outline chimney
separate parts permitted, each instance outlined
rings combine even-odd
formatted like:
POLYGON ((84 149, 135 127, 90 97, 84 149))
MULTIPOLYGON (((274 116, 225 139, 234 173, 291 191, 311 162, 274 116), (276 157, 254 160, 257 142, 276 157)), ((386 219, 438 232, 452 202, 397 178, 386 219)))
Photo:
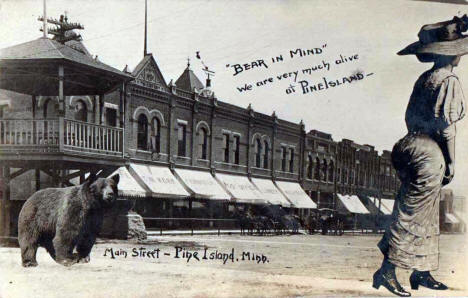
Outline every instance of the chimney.
POLYGON ((210 88, 211 86, 211 79, 208 77, 206 80, 206 88, 210 88))

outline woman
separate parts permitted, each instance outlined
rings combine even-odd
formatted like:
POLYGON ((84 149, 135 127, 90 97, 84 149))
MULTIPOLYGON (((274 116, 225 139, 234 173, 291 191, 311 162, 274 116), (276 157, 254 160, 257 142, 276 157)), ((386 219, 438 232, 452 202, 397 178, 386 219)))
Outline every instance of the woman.
POLYGON ((395 267, 414 270, 410 278, 411 289, 418 289, 419 285, 438 290, 444 290, 448 287, 433 278, 429 271, 438 270, 439 212, 440 193, 442 186, 450 182, 454 175, 456 122, 464 117, 464 98, 458 78, 452 71, 460 60, 460 56, 468 53, 468 39, 460 33, 467 30, 468 19, 466 15, 462 18, 455 18, 451 21, 423 26, 419 34, 420 41, 412 44, 397 54, 402 55, 415 54, 421 62, 434 62, 434 66, 420 76, 415 85, 406 112, 407 135, 395 144, 392 153, 392 162, 402 183, 392 215, 394 219, 378 245, 384 256, 381 268, 373 275, 373 287, 378 288, 382 285, 395 294, 401 296, 412 296, 399 283, 395 274, 395 267))

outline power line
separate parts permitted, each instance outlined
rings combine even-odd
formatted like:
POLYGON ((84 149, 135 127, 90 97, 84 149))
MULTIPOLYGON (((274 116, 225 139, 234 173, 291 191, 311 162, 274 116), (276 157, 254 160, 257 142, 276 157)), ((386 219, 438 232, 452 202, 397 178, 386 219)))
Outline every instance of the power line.
MULTIPOLYGON (((113 32, 93 37, 86 39, 86 42, 104 38, 114 34, 128 30, 144 24, 144 22, 140 23, 138 23, 121 29, 113 32)), ((198 4, 187 8, 179 10, 173 13, 164 16, 151 19, 149 22, 150 23, 156 20, 159 20, 171 17, 189 9, 191 9, 198 5, 198 4)), ((56 49, 47 49, 49 50, 38 51, 33 53, 29 55, 22 56, 21 58, 29 58, 33 55, 44 53, 45 53, 56 50, 56 49)), ((68 45, 64 45, 61 47, 65 47, 68 45)), ((57 47, 57 50, 61 48, 57 47)))

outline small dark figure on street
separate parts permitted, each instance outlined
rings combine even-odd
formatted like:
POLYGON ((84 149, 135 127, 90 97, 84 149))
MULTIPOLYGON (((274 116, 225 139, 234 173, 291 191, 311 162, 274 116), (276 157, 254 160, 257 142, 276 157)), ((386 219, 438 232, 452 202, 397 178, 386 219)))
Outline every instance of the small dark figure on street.
POLYGON ((382 285, 395 295, 406 297, 411 295, 398 281, 395 272, 395 267, 411 270, 410 283, 412 289, 416 290, 421 286, 436 290, 447 290, 447 285, 434 279, 430 272, 439 269, 439 207, 441 188, 453 179, 455 164, 455 140, 456 130, 455 123, 464 117, 465 107, 462 89, 458 77, 451 71, 458 65, 461 56, 468 53, 468 37, 462 34, 468 29, 468 18, 465 14, 462 18, 455 17, 449 21, 423 26, 418 35, 420 40, 408 46, 397 54, 402 55, 415 54, 419 61, 434 63, 433 67, 421 75, 416 82, 408 104, 405 117, 408 133, 395 144, 392 153, 392 162, 401 181, 401 185, 392 214, 393 220, 378 245, 384 257, 381 267, 373 276, 373 286, 378 289, 382 285))

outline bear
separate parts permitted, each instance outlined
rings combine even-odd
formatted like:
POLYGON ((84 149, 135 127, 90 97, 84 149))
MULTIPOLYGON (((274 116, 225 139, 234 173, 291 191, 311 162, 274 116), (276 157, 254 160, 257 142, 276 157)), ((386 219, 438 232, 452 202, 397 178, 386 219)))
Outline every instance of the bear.
POLYGON ((21 251, 22 265, 27 268, 37 266, 36 253, 39 246, 44 247, 56 262, 65 266, 70 266, 76 263, 86 263, 90 260, 89 255, 94 244, 97 236, 100 231, 105 210, 111 208, 115 203, 118 193, 117 187, 120 177, 116 174, 109 178, 97 178, 95 174, 91 174, 83 184, 64 188, 49 188, 37 191, 25 202, 20 212, 18 220, 18 240, 21 251), (77 253, 73 252, 75 248, 77 253))

